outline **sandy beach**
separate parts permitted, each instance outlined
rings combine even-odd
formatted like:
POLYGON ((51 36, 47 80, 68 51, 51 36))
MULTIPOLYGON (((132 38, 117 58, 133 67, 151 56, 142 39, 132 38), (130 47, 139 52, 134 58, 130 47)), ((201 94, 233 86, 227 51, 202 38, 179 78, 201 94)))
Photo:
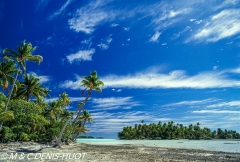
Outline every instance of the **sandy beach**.
POLYGON ((45 161, 64 162, 71 161, 75 162, 79 161, 92 162, 176 162, 188 162, 192 161, 197 162, 240 162, 240 153, 232 153, 224 152, 210 151, 187 149, 180 149, 153 147, 149 147, 126 145, 117 146, 101 145, 92 145, 81 143, 73 143, 69 145, 62 145, 62 148, 54 148, 50 145, 28 142, 22 143, 17 143, 0 144, 0 162, 17 161, 30 161, 34 162, 45 161))

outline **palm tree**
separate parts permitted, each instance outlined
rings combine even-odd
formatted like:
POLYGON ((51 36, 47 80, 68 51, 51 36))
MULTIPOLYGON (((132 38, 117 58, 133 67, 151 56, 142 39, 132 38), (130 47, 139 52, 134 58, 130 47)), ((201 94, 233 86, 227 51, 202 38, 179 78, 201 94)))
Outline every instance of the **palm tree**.
POLYGON ((69 122, 73 117, 75 115, 76 115, 81 112, 82 109, 88 100, 92 92, 92 90, 95 90, 99 92, 102 92, 102 88, 101 90, 100 86, 104 86, 104 83, 101 81, 99 79, 96 71, 92 71, 89 76, 85 76, 84 78, 85 79, 81 81, 81 86, 85 87, 85 88, 82 93, 83 96, 87 89, 89 89, 88 92, 88 93, 84 101, 83 102, 82 106, 79 106, 79 107, 74 113, 66 122, 64 125, 58 138, 55 145, 53 146, 57 147, 56 146, 60 147, 60 143, 62 138, 63 132, 64 132, 66 127, 69 122))
MULTIPOLYGON (((8 97, 8 99, 5 106, 5 110, 3 111, 7 111, 7 109, 12 93, 13 92, 16 81, 21 68, 23 68, 23 69, 26 74, 26 60, 35 62, 39 64, 43 59, 42 56, 38 55, 32 55, 32 53, 36 48, 37 47, 32 47, 32 44, 30 43, 26 43, 26 41, 24 40, 21 47, 19 45, 17 48, 17 52, 11 49, 7 48, 3 50, 3 58, 9 59, 13 59, 17 62, 18 66, 18 70, 14 79, 12 88, 8 97)), ((4 122, 1 122, 0 127, 0 131, 1 131, 3 123, 4 122)))
POLYGON ((24 98, 27 102, 33 96, 34 96, 38 99, 36 100, 39 101, 41 100, 41 96, 46 97, 50 91, 46 88, 44 88, 42 87, 42 83, 40 82, 40 78, 38 78, 34 77, 31 73, 30 75, 25 74, 24 77, 24 81, 22 82, 20 82, 19 87, 17 89, 16 93, 14 97, 17 98, 24 98))
MULTIPOLYGON (((82 119, 82 126, 81 124, 82 129, 79 130, 82 130, 85 126, 87 121, 90 125, 93 121, 93 119, 90 113, 88 112, 90 111, 85 110, 84 109, 83 114, 80 115, 80 119, 82 119)), ((80 132, 76 131, 73 136, 72 141, 75 141, 77 137, 80 132)))
POLYGON ((62 108, 61 110, 60 102, 57 100, 58 101, 54 101, 50 103, 48 108, 44 110, 47 112, 45 113, 47 118, 49 118, 51 122, 53 122, 57 120, 63 112, 62 108))
POLYGON ((71 102, 69 98, 67 93, 65 92, 59 95, 61 97, 60 100, 62 104, 63 107, 69 106, 69 105, 71 102))
POLYGON ((10 82, 11 84, 15 81, 14 80, 13 74, 15 74, 17 73, 17 69, 16 68, 13 60, 7 60, 6 62, 2 61, 1 63, 0 61, 0 83, 3 89, 4 91, 4 89, 8 89, 8 86, 10 82))

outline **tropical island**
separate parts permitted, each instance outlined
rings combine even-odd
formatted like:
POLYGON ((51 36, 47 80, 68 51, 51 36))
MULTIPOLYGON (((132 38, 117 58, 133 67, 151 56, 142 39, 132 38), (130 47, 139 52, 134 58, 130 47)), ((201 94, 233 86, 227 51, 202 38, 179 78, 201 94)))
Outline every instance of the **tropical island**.
POLYGON ((196 125, 190 124, 188 127, 178 123, 176 124, 175 125, 173 121, 166 123, 158 122, 158 124, 153 123, 149 124, 143 124, 145 120, 141 120, 142 124, 137 124, 136 123, 134 127, 131 126, 123 127, 123 131, 119 132, 118 135, 119 139, 123 139, 132 140, 132 139, 137 140, 147 139, 151 140, 172 139, 196 139, 194 140, 205 139, 207 140, 212 139, 240 139, 240 135, 238 132, 231 130, 221 130, 223 129, 219 128, 216 130, 212 131, 208 128, 206 127, 202 128, 201 129, 199 121, 196 125))
MULTIPOLYGON (((239 161, 239 153, 235 153, 200 150, 182 149, 125 145, 120 146, 96 145, 86 144, 75 141, 79 137, 87 137, 78 135, 85 134, 88 130, 86 123, 93 123, 92 115, 84 107, 93 91, 102 92, 101 87, 105 85, 99 78, 96 71, 90 72, 90 75, 83 77, 83 80, 78 84, 84 88, 81 94, 83 96, 87 93, 83 101, 79 101, 75 111, 71 111, 67 109, 72 102, 66 92, 60 93, 58 99, 50 100, 48 97, 51 91, 45 87, 40 78, 28 72, 29 70, 26 65, 26 62, 41 63, 44 58, 40 55, 32 55, 36 48, 30 43, 23 41, 20 47, 19 45, 16 51, 8 48, 3 49, 0 65, 0 85, 1 89, 0 96, 0 153, 1 151, 0 161, 4 162, 18 158, 21 158, 20 154, 29 159, 34 159, 34 161, 42 161, 47 159, 46 155, 58 154, 62 155, 58 161, 69 161, 67 154, 77 154, 88 161, 96 162, 101 161, 119 161, 123 162, 134 161, 173 161, 177 159, 184 161, 216 161, 220 160, 233 161, 239 161)), ((146 125, 142 123, 133 127, 129 126, 124 128, 118 135, 120 139, 174 139, 187 138, 191 139, 210 138, 240 138, 239 134, 235 131, 219 130, 211 132, 208 128, 201 129, 199 124, 186 127, 180 124, 174 125, 174 122, 153 124, 146 125)), ((49 160, 56 157, 48 156, 49 160)), ((75 162, 80 160, 75 157, 75 162)), ((28 160, 23 158, 23 161, 28 160)), ((97 138, 102 139, 102 137, 97 138)))

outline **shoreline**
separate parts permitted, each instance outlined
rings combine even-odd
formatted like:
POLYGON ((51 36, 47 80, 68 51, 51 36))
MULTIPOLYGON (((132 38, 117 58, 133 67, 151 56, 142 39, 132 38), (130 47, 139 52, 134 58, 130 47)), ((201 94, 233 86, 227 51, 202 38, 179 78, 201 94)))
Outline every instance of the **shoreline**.
MULTIPOLYGON (((54 148, 50 145, 30 142, 19 143, 10 143, 8 144, 0 143, 0 155, 7 154, 16 154, 17 152, 18 157, 16 157, 15 161, 33 161, 31 162, 46 161, 57 161, 62 162, 71 161, 75 162, 79 161, 94 162, 102 161, 111 162, 115 161, 120 162, 130 162, 134 161, 139 162, 147 162, 154 161, 159 162, 163 161, 167 162, 174 161, 182 161, 180 162, 189 161, 201 162, 206 161, 211 162, 215 161, 234 162, 240 161, 240 153, 235 153, 216 151, 212 151, 189 149, 168 148, 156 147, 140 146, 136 146, 128 144, 124 145, 98 145, 81 143, 81 142, 72 143, 69 145, 62 145, 62 148, 54 148), (77 154, 82 156, 82 159, 72 159, 70 160, 62 157, 46 159, 46 154, 60 154, 58 155, 66 154, 77 154), (22 153, 26 157, 22 159, 19 159, 22 153), (45 155, 44 157, 40 157, 41 155, 45 155)), ((1 162, 14 161, 15 160, 4 159, 0 159, 1 162)))

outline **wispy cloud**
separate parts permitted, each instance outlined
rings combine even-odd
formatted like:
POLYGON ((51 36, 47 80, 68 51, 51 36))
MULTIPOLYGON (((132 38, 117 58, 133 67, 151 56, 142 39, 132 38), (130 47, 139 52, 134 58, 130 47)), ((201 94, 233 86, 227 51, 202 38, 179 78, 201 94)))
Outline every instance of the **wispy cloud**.
POLYGON ((136 74, 130 75, 121 76, 113 75, 109 75, 102 78, 105 84, 105 87, 120 88, 124 87, 131 88, 193 88, 195 89, 210 88, 235 87, 239 87, 240 85, 240 81, 231 78, 223 73, 214 71, 213 73, 212 71, 206 72, 201 72, 197 74, 192 76, 188 76, 185 71, 177 70, 176 70, 167 74, 161 73, 148 73, 140 72, 136 74))
MULTIPOLYGON (((150 18, 145 27, 151 27, 155 32, 150 39, 150 42, 156 42, 161 34, 159 31, 164 31, 169 29, 169 27, 173 27, 177 25, 185 24, 184 20, 188 19, 192 23, 190 24, 175 35, 175 39, 191 30, 193 34, 184 42, 189 42, 194 40, 211 42, 215 42, 221 39, 239 34, 240 30, 238 27, 240 24, 240 9, 231 9, 239 2, 225 1, 222 3, 217 3, 212 1, 207 4, 201 1, 195 1, 187 0, 186 2, 174 1, 169 2, 163 1, 155 3, 140 3, 136 5, 129 4, 126 8, 120 10, 115 1, 95 0, 78 9, 71 19, 68 20, 69 27, 77 32, 83 32, 87 34, 90 34, 98 28, 98 26, 108 23, 111 28, 120 25, 112 22, 116 21, 119 22, 135 18, 134 21, 140 21, 146 18, 150 18), (228 9, 223 10, 223 7, 227 7, 228 9), (203 19, 204 17, 208 17, 207 19, 203 19), (201 11, 203 7, 205 10, 201 11), (200 10, 202 14, 199 14, 200 10)), ((108 47, 103 43, 98 45, 103 48, 108 47)), ((123 27, 124 30, 128 31, 131 27, 123 27)))
POLYGON ((104 50, 108 49, 110 44, 112 41, 111 35, 106 39, 101 42, 101 43, 96 46, 100 47, 103 51, 104 50))
POLYGON ((190 26, 186 26, 185 29, 176 34, 174 34, 174 38, 178 38, 179 37, 184 33, 188 31, 191 31, 192 30, 190 26))
POLYGON ((218 101, 220 100, 215 98, 214 98, 210 98, 208 99, 200 100, 188 101, 184 101, 173 103, 163 105, 162 107, 169 107, 184 106, 194 106, 199 105, 197 106, 202 105, 203 105, 218 101))
POLYGON ((107 2, 102 0, 98 0, 90 2, 88 5, 87 5, 77 10, 77 11, 74 17, 68 21, 70 28, 78 32, 85 32, 86 34, 90 34, 94 31, 96 26, 103 22, 106 22, 114 20, 114 18, 118 15, 117 13, 113 11, 113 12, 105 10, 104 7, 107 3, 111 2, 112 1, 107 2))
POLYGON ((80 83, 82 80, 82 78, 78 76, 76 76, 76 80, 75 81, 69 80, 67 80, 59 84, 60 89, 61 88, 68 89, 78 90, 76 89, 81 89, 80 84, 80 83))
POLYGON ((34 77, 42 79, 40 80, 43 84, 44 83, 51 81, 51 77, 49 76, 43 75, 39 75, 34 72, 28 72, 34 76, 34 77))
POLYGON ((101 112, 91 113, 93 117, 95 122, 93 123, 91 127, 90 132, 99 132, 116 133, 122 131, 122 128, 125 126, 134 126, 134 124, 140 124, 141 122, 141 120, 150 121, 154 121, 155 123, 159 121, 163 121, 167 120, 169 121, 172 119, 168 118, 169 119, 161 118, 154 118, 154 116, 153 115, 148 113, 145 111, 128 111, 126 116, 126 112, 111 112, 111 113, 104 111, 99 111, 101 112))
MULTIPOLYGON (((103 88, 141 88, 139 89, 146 88, 191 88, 196 89, 213 88, 236 87, 240 87, 240 81, 231 77, 230 75, 227 75, 227 71, 210 71, 201 72, 195 75, 190 76, 185 73, 187 72, 180 70, 175 70, 168 73, 162 73, 155 71, 150 72, 148 71, 139 72, 135 74, 127 75, 108 75, 101 78, 105 85, 103 88)), ((77 78, 75 81, 68 80, 63 83, 65 88, 77 89, 79 83, 81 78, 77 78)), ((231 71, 230 68, 228 71, 231 71)))
POLYGON ((191 39, 194 40, 204 41, 211 42, 215 42, 222 39, 236 35, 240 33, 240 27, 239 29, 240 23, 240 10, 238 9, 227 9, 229 10, 224 10, 210 17, 204 24, 194 35, 191 39))
POLYGON ((114 23, 109 26, 111 27, 116 27, 120 25, 118 24, 114 23))
POLYGON ((98 108, 102 110, 106 110, 121 109, 131 109, 132 107, 141 106, 140 102, 136 101, 134 101, 133 97, 112 97, 108 98, 94 98, 92 101, 93 106, 94 108, 98 108))
POLYGON ((150 38, 150 42, 158 42, 158 38, 160 37, 161 33, 157 31, 156 31, 154 35, 150 38))
POLYGON ((112 91, 117 92, 121 92, 123 90, 121 89, 112 89, 112 91))
POLYGON ((206 107, 211 108, 215 108, 226 107, 224 108, 229 107, 240 107, 240 101, 232 101, 228 102, 222 102, 215 104, 209 105, 206 107))
POLYGON ((75 61, 90 61, 92 60, 92 56, 95 52, 95 49, 91 49, 89 50, 81 50, 74 54, 71 54, 67 56, 67 61, 68 59, 69 63, 73 63, 75 61))
POLYGON ((211 113, 216 114, 240 114, 240 111, 225 110, 221 110, 215 109, 217 110, 198 110, 191 112, 194 113, 198 113, 203 114, 207 113, 207 114, 211 113))
POLYGON ((67 0, 61 8, 48 18, 51 19, 52 19, 59 15, 63 12, 64 12, 64 11, 70 3, 74 1, 75 0, 67 0))
POLYGON ((50 1, 51 0, 38 0, 38 2, 36 6, 36 11, 40 10, 41 9, 45 8, 50 1))
MULTIPOLYGON (((188 14, 191 10, 190 8, 182 7, 180 9, 180 6, 175 4, 170 4, 163 2, 152 4, 144 4, 133 5, 136 7, 130 7, 131 5, 123 9, 116 9, 118 8, 115 3, 112 3, 113 1, 95 0, 77 10, 74 16, 68 21, 70 28, 78 32, 85 32, 86 34, 90 34, 96 29, 98 25, 108 22, 111 23, 111 27, 115 27, 119 25, 112 22, 115 20, 123 20, 127 19, 132 18, 136 15, 138 15, 140 20, 146 17, 151 17, 152 21, 147 25, 152 24, 155 26, 155 30, 163 29, 177 22, 179 22, 180 18, 179 16, 188 14), (110 5, 106 5, 111 3, 110 5)), ((123 27, 124 30, 127 31, 131 28, 129 27, 123 27)))
POLYGON ((130 29, 130 27, 123 27, 124 32, 125 31, 129 31, 130 29))

